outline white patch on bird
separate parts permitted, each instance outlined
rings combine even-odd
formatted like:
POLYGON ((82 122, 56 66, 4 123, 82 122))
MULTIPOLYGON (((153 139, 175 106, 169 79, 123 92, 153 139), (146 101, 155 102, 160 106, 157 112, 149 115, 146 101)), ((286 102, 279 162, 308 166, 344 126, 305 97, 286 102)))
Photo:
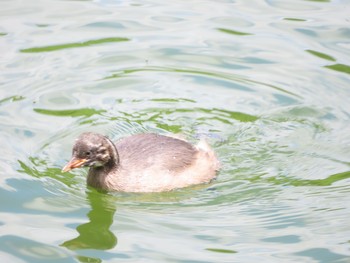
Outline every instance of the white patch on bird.
POLYGON ((104 166, 102 165, 104 164, 99 161, 95 161, 90 165, 94 167, 99 167, 104 166))

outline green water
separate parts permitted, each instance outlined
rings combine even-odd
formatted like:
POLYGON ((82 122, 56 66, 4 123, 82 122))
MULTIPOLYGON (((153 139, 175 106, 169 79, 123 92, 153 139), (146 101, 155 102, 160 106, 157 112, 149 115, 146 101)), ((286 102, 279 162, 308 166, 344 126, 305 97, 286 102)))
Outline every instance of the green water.
POLYGON ((12 1, 1 1, 0 18, 0 134, 2 149, 0 157, 0 262, 279 262, 350 262, 350 88, 350 38, 348 1, 242 1, 67 1, 12 1), (181 133, 193 142, 204 135, 218 154, 223 166, 217 179, 209 185, 196 186, 167 193, 147 194, 101 193, 85 185, 86 169, 62 174, 61 169, 70 157, 72 144, 77 135, 84 131, 94 131, 109 135, 113 139, 140 132, 181 133))

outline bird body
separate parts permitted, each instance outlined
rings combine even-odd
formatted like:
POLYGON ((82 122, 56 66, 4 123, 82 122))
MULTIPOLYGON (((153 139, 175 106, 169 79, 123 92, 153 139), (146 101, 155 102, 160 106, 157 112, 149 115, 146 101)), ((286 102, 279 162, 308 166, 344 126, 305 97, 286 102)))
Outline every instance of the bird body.
POLYGON ((215 177, 219 167, 219 162, 214 152, 205 141, 200 141, 199 145, 194 146, 184 140, 152 133, 139 134, 126 137, 118 141, 114 144, 110 139, 102 135, 94 133, 83 133, 76 141, 74 146, 72 160, 62 170, 66 171, 83 166, 90 166, 87 179, 87 184, 93 187, 106 190, 129 192, 162 192, 197 184, 210 182, 215 177))

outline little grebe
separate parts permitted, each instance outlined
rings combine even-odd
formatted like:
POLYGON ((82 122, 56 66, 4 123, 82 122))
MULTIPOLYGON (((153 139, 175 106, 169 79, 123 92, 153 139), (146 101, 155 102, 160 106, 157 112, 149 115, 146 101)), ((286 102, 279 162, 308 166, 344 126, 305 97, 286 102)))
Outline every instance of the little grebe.
POLYGON ((175 138, 151 133, 133 135, 122 139, 114 144, 108 137, 98 134, 89 132, 81 134, 76 141, 73 147, 72 159, 61 171, 66 172, 76 168, 86 166, 90 167, 87 179, 87 184, 96 188, 107 190, 129 192, 160 192, 202 183, 206 183, 210 181, 215 177, 219 167, 219 162, 214 152, 204 140, 200 141, 198 145, 194 146, 183 140, 175 138))

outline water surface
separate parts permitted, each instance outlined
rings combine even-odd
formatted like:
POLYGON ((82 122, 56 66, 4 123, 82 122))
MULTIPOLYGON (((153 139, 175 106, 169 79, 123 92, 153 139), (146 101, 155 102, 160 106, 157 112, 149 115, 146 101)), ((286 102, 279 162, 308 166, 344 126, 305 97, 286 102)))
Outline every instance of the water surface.
POLYGON ((349 6, 347 1, 156 1, 60 1, 56 0, 30 1, 2 1, 0 13, 1 85, 0 110, 0 132, 2 145, 0 187, 0 259, 5 262, 173 262, 349 262, 350 252, 350 132, 349 82, 350 78, 349 6), (139 132, 180 133, 193 142, 204 135, 217 152, 223 166, 217 180, 207 185, 191 187, 168 193, 146 194, 100 193, 85 184, 86 170, 63 174, 60 170, 70 157, 72 143, 78 134, 84 131, 102 132, 114 139, 139 132))

